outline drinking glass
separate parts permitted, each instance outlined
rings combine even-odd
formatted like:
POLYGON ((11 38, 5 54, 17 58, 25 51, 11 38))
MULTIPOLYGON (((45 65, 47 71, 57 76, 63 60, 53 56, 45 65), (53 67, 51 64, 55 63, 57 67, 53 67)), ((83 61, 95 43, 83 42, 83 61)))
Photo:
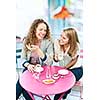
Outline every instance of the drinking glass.
POLYGON ((51 71, 50 66, 47 66, 46 77, 47 78, 51 78, 51 71))

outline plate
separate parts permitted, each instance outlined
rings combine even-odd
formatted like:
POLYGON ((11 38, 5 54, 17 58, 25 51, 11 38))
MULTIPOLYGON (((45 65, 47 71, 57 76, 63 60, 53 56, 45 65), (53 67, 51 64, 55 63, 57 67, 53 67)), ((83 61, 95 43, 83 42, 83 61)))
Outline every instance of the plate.
POLYGON ((36 72, 42 72, 44 69, 42 67, 38 67, 33 70, 36 72))
POLYGON ((65 75, 69 73, 69 71, 65 69, 62 69, 58 71, 58 74, 65 75))
POLYGON ((56 83, 55 82, 55 80, 53 79, 47 79, 43 80, 43 83, 48 84, 56 83))

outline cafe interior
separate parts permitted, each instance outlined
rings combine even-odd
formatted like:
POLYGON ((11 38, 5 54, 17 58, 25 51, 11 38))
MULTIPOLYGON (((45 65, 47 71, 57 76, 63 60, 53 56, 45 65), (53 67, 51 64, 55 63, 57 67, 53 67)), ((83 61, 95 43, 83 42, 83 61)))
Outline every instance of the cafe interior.
MULTIPOLYGON (((21 76, 23 69, 23 67, 21 63, 21 59, 22 47, 23 43, 22 42, 24 38, 27 34, 29 28, 32 21, 37 18, 42 18, 46 20, 50 27, 52 38, 55 39, 59 38, 60 34, 62 30, 63 29, 67 27, 74 27, 77 29, 78 33, 79 41, 80 41, 81 53, 81 57, 80 55, 81 61, 80 59, 81 63, 83 59, 83 0, 17 0, 16 3, 16 38, 16 83, 21 76)), ((67 99, 64 100, 83 100, 83 83, 82 79, 75 83, 75 84, 72 89, 71 93, 69 94, 67 99)), ((36 95, 34 96, 36 100, 43 100, 38 96, 36 95)), ((20 100, 25 100, 25 99, 22 94, 19 99, 20 100)), ((53 100, 54 95, 50 95, 51 99, 53 100)))

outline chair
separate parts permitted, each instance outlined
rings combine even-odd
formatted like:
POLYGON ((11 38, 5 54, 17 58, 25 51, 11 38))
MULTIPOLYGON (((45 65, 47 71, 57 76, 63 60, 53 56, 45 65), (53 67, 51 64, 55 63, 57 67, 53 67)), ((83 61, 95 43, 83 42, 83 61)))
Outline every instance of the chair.
POLYGON ((75 83, 74 88, 76 86, 80 87, 80 91, 79 89, 80 95, 80 99, 83 99, 82 94, 83 96, 83 80, 81 79, 75 83))
POLYGON ((23 43, 20 38, 21 37, 16 36, 16 63, 17 67, 16 65, 17 69, 19 67, 19 63, 21 56, 23 43))
POLYGON ((16 52, 16 63, 18 68, 18 59, 22 58, 21 57, 21 55, 22 49, 17 49, 16 52))
MULTIPOLYGON (((19 60, 21 57, 21 55, 22 49, 16 49, 16 69, 17 71, 19 67, 19 60)), ((17 72, 17 76, 19 79, 20 75, 20 72, 18 71, 17 72)))
MULTIPOLYGON (((80 99, 83 99, 82 95, 83 93, 83 79, 81 78, 80 80, 76 82, 73 88, 76 86, 80 87, 80 99)), ((83 60, 83 49, 81 49, 80 52, 80 59, 83 60)), ((77 95, 71 94, 74 96, 79 96, 77 95)))

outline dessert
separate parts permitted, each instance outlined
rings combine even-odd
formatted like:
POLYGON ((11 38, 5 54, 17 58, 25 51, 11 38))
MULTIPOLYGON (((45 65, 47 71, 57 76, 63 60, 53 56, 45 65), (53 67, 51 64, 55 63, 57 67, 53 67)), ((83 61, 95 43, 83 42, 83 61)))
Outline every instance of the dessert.
POLYGON ((55 80, 51 79, 47 79, 43 80, 43 83, 47 84, 51 84, 55 82, 55 80))

